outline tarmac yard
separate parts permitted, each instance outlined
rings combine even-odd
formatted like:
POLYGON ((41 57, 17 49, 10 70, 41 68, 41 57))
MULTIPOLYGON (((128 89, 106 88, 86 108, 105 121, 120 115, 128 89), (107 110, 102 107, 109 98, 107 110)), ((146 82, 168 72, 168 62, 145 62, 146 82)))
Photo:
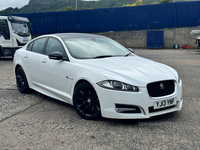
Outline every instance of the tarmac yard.
POLYGON ((135 120, 118 120, 101 118, 101 120, 91 121, 82 119, 75 111, 72 106, 48 97, 34 91, 28 94, 22 94, 17 90, 15 78, 13 70, 13 62, 11 58, 2 58, 0 61, 0 142, 0 149, 54 149, 93 149, 97 150, 110 149, 179 149, 194 149, 196 150, 200 148, 200 50, 188 50, 183 49, 179 50, 154 50, 134 49, 135 54, 163 63, 172 67, 177 70, 183 83, 183 107, 181 111, 155 117, 149 119, 135 120))

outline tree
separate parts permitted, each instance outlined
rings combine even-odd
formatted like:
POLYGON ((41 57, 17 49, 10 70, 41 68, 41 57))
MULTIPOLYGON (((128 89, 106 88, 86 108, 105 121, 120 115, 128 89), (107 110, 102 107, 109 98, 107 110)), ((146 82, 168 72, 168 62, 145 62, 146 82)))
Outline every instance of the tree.
POLYGON ((75 9, 69 6, 64 10, 67 11, 73 11, 75 9))
POLYGON ((162 0, 158 3, 163 4, 168 3, 172 3, 172 0, 162 0))
POLYGON ((137 1, 133 4, 128 4, 126 5, 124 4, 120 7, 126 7, 137 6, 144 5, 142 4, 143 0, 135 0, 137 1))
POLYGON ((139 6, 142 5, 143 0, 136 0, 135 4, 134 2, 135 6, 139 6))

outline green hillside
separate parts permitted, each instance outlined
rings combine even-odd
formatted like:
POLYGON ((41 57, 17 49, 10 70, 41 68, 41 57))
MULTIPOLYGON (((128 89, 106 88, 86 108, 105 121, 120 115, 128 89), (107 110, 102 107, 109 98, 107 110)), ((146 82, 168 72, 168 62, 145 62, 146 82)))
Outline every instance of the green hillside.
MULTIPOLYGON (((28 5, 25 6, 20 9, 16 8, 8 8, 2 11, 0 11, 0 15, 14 14, 29 13, 49 12, 61 11, 65 11, 67 7, 71 9, 68 10, 75 10, 76 2, 76 0, 30 0, 28 5)), ((92 9, 103 8, 108 8, 121 7, 124 3, 125 5, 129 4, 133 4, 137 1, 135 0, 107 0, 93 1, 89 1, 77 0, 78 4, 78 10, 92 9)), ((161 0, 143 0, 142 3, 143 5, 147 5, 153 3, 159 2, 161 0)), ((172 0, 168 0, 171 1, 172 3, 172 0)), ((177 1, 179 0, 175 0, 177 1)))

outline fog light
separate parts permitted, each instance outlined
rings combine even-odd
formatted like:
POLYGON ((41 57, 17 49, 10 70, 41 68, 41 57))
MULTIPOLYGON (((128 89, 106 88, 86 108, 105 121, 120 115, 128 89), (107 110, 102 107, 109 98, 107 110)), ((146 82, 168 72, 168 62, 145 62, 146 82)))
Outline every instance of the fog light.
POLYGON ((116 106, 116 112, 121 113, 141 113, 141 111, 139 107, 138 106, 128 105, 119 104, 115 104, 116 106))
POLYGON ((120 113, 127 112, 135 112, 137 110, 134 108, 116 108, 116 111, 120 113))

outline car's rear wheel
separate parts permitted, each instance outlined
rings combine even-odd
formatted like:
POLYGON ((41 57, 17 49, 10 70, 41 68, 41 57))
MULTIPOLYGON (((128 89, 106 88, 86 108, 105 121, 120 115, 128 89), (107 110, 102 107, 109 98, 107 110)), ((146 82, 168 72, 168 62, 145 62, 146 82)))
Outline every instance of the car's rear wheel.
POLYGON ((99 100, 97 95, 96 92, 92 86, 92 85, 87 82, 83 82, 79 84, 75 89, 73 97, 73 104, 76 111, 80 116, 86 119, 99 119, 101 117, 101 113, 99 100))
POLYGON ((22 68, 20 67, 19 67, 16 72, 16 81, 18 89, 21 93, 27 93, 29 91, 29 87, 26 76, 22 68))

